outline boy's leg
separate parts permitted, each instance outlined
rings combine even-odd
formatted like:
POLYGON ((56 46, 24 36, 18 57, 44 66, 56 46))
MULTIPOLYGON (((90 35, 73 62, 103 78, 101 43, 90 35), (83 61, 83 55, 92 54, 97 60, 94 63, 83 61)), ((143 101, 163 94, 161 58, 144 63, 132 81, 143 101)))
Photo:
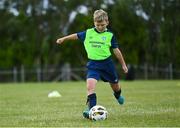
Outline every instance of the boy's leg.
POLYGON ((92 78, 88 78, 87 81, 87 103, 90 110, 93 106, 97 105, 96 104, 96 97, 95 88, 97 81, 96 79, 92 78))
POLYGON ((89 118, 89 111, 92 107, 96 105, 96 97, 95 88, 97 81, 96 79, 92 78, 88 78, 86 82, 87 82, 87 101, 88 109, 83 112, 83 116, 86 118, 89 118))
POLYGON ((114 95, 117 100, 118 100, 119 104, 123 104, 124 102, 124 98, 125 97, 121 96, 121 88, 119 84, 117 83, 110 83, 111 87, 114 92, 114 95))

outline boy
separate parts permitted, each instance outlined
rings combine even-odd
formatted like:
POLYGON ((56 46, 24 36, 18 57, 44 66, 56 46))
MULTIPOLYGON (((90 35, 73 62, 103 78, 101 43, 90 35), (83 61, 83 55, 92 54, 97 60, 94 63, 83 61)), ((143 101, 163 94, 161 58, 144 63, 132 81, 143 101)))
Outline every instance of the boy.
POLYGON ((96 98, 95 87, 97 82, 100 78, 104 81, 109 83, 114 93, 114 95, 120 105, 124 103, 124 98, 121 94, 121 89, 119 84, 118 83, 118 76, 111 58, 111 55, 110 48, 112 48, 115 55, 118 60, 122 66, 122 68, 126 74, 128 71, 128 69, 121 53, 121 52, 118 47, 118 43, 117 43, 113 34, 107 29, 108 23, 109 25, 108 17, 107 13, 101 9, 95 11, 93 16, 94 22, 95 27, 93 28, 88 29, 85 31, 73 34, 57 39, 56 43, 61 44, 67 40, 75 40, 80 39, 84 44, 85 49, 89 60, 87 64, 87 77, 86 81, 87 87, 87 101, 88 109, 83 112, 83 116, 86 118, 89 118, 89 111, 92 107, 96 105, 96 98))

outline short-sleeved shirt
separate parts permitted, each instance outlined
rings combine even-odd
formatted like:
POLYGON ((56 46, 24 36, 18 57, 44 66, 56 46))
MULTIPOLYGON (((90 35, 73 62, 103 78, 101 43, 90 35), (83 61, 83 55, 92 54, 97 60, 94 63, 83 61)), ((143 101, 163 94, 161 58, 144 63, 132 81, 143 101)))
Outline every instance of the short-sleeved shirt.
MULTIPOLYGON (((79 39, 83 42, 84 42, 86 35, 86 31, 81 31, 83 32, 79 32, 77 33, 78 39, 79 39)), ((114 48, 112 49, 117 48, 118 48, 118 43, 114 35, 114 33, 111 41, 111 48, 114 48)), ((94 28, 97 33, 101 33, 97 31, 96 28, 94 28)), ((109 29, 105 30, 112 33, 109 29)))
MULTIPOLYGON (((117 70, 116 72, 115 66, 113 62, 111 57, 106 58, 108 59, 98 61, 96 60, 89 60, 86 66, 88 70, 87 71, 87 78, 93 78, 97 80, 101 79, 105 82, 114 83, 118 83, 119 78, 118 77, 117 70)), ((86 31, 81 32, 77 33, 78 38, 83 42, 85 41, 86 35, 86 31)), ((114 36, 113 34, 111 41, 111 48, 118 48, 118 44, 115 37, 114 36)), ((94 28, 96 32, 100 33, 95 29, 95 28, 94 28)), ((107 30, 107 31, 111 32, 108 30, 107 30)))

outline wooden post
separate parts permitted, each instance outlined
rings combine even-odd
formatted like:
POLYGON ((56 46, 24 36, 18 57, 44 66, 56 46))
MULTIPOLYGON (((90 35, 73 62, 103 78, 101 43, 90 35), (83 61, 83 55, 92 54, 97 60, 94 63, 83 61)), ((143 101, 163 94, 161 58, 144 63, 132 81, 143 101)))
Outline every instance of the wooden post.
POLYGON ((41 68, 38 66, 36 70, 37 74, 37 78, 38 82, 41 82, 41 68))
POLYGON ((18 74, 17 69, 15 66, 13 69, 13 81, 16 82, 17 82, 17 72, 18 74))
POLYGON ((173 67, 171 62, 169 65, 169 77, 171 81, 173 78, 173 67))
POLYGON ((144 65, 144 77, 146 81, 148 78, 148 66, 146 62, 144 65))
POLYGON ((25 74, 24 67, 25 66, 21 65, 21 82, 25 82, 25 74))

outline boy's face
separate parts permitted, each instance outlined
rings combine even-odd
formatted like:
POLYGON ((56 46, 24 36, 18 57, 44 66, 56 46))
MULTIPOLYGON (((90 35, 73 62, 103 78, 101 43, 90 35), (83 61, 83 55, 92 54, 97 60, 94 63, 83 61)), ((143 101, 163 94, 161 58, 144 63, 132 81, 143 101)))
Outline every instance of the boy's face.
POLYGON ((94 22, 95 28, 96 28, 98 32, 104 32, 105 31, 107 26, 109 22, 105 20, 99 22, 97 21, 94 22))

